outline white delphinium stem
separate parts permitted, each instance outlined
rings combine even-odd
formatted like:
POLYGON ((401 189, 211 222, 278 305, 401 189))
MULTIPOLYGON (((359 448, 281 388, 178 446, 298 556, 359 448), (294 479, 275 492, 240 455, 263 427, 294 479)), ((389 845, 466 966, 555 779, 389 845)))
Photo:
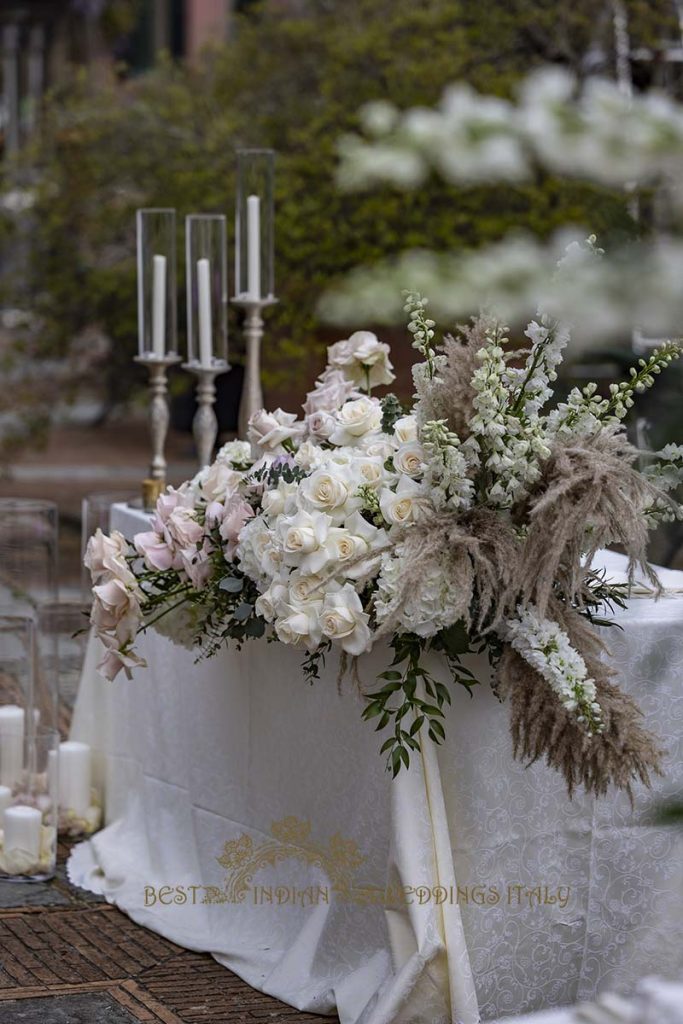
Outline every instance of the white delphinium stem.
POLYGON ((471 506, 474 492, 474 484, 467 474, 469 463, 461 448, 461 443, 457 435, 448 429, 445 420, 434 420, 424 424, 421 431, 421 443, 427 459, 427 466, 423 479, 423 485, 436 509, 440 510, 448 506, 458 511, 471 506))
POLYGON ((505 637, 516 651, 547 681, 567 710, 578 713, 577 720, 584 725, 591 734, 600 734, 604 728, 601 711, 594 681, 589 677, 585 663, 580 655, 572 646, 567 635, 556 622, 541 618, 534 607, 518 608, 518 618, 507 621, 505 637))
POLYGON ((436 371, 434 360, 435 356, 433 340, 435 336, 435 321, 426 317, 426 309, 428 300, 419 294, 405 291, 404 295, 405 299, 404 311, 409 314, 408 330, 413 336, 413 347, 421 353, 428 367, 428 375, 430 379, 434 378, 436 371))

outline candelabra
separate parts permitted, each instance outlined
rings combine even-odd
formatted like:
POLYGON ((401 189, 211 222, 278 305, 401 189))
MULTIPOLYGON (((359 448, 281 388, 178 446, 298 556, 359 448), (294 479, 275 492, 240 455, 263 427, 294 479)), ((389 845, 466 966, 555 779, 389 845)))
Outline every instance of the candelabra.
POLYGON ((246 350, 245 369, 238 418, 238 433, 240 438, 246 439, 249 420, 254 413, 263 407, 263 399, 261 383, 261 343, 263 336, 264 321, 261 314, 264 307, 274 304, 277 300, 273 298, 255 300, 247 297, 237 297, 232 300, 233 304, 245 310, 245 328, 246 350))
POLYGON ((150 479, 165 481, 167 465, 164 454, 166 438, 169 424, 169 412, 167 400, 167 368, 181 361, 179 355, 171 354, 160 357, 147 352, 146 354, 136 356, 134 360, 146 366, 149 373, 149 385, 151 397, 149 419, 152 444, 152 460, 150 466, 150 479))
POLYGON ((226 361, 214 359, 213 364, 209 367, 204 366, 197 362, 183 364, 183 368, 197 376, 198 380, 196 389, 197 403, 197 409, 193 421, 193 434, 198 455, 200 469, 210 463, 218 431, 218 423, 214 408, 216 392, 215 383, 215 377, 231 368, 226 361))

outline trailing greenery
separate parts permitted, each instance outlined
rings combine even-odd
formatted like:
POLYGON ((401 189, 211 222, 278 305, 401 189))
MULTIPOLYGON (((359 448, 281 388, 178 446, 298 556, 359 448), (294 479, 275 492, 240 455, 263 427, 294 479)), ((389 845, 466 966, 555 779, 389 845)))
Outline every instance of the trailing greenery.
MULTIPOLYGON (((590 223, 603 239, 633 231, 624 196, 547 177, 518 187, 456 190, 434 181, 418 192, 398 195, 389 190, 358 196, 339 193, 334 182, 337 139, 355 126, 356 111, 367 101, 388 96, 400 106, 434 103, 447 82, 464 78, 481 91, 508 94, 531 65, 553 60, 579 67, 596 33, 611 53, 610 5, 581 0, 569 6, 560 0, 502 0, 476 5, 463 0, 423 0, 419 4, 389 0, 307 1, 296 16, 258 4, 239 23, 233 41, 209 52, 197 67, 177 66, 166 60, 146 76, 96 86, 79 71, 49 99, 39 140, 24 155, 22 168, 5 168, 7 189, 19 172, 37 196, 30 228, 30 266, 6 287, 3 302, 35 314, 31 358, 52 359, 73 352, 75 338, 92 354, 88 372, 105 382, 109 406, 128 399, 142 376, 131 360, 137 336, 133 212, 138 206, 176 206, 180 225, 189 211, 223 211, 232 219, 235 148, 241 145, 273 146, 277 151, 277 293, 282 301, 269 314, 264 378, 268 390, 301 390, 310 365, 332 338, 316 322, 314 308, 320 293, 336 275, 401 249, 423 246, 428 223, 430 245, 443 249, 489 242, 519 224, 543 236, 564 223, 590 223), (92 332, 104 340, 99 347, 92 344, 92 332)), ((630 1, 633 37, 644 43, 659 37, 671 4, 630 1)), ((0 234, 10 236, 15 216, 4 214, 0 234)), ((179 325, 184 324, 182 280, 179 325)))

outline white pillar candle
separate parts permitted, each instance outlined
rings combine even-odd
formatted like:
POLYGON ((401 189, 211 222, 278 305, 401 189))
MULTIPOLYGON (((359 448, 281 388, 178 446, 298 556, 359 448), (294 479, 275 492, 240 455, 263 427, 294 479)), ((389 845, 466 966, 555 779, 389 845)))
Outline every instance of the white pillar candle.
POLYGON ((71 810, 79 817, 84 817, 90 806, 91 772, 91 750, 88 744, 77 741, 67 741, 61 743, 59 749, 59 775, 60 807, 66 811, 71 810))
POLYGON ((24 709, 16 705, 5 705, 0 707, 0 784, 12 787, 19 780, 23 767, 23 754, 25 719, 24 709))
POLYGON ((10 805, 12 801, 12 791, 8 786, 0 785, 0 820, 4 812, 10 805))
POLYGON ((16 805, 5 810, 3 816, 4 838, 4 852, 6 857, 10 856, 18 851, 24 852, 37 862, 40 855, 42 816, 41 812, 36 808, 23 805, 16 805))
POLYGON ((162 255, 153 255, 153 262, 152 340, 153 355, 162 359, 165 355, 165 337, 166 289, 166 258, 162 255))
POLYGON ((199 344, 199 360, 202 367, 211 368, 212 364, 212 319, 211 296, 211 271, 209 258, 201 258, 197 262, 198 296, 198 322, 199 344))
POLYGON ((261 299, 261 267, 260 244, 260 198, 254 194, 247 197, 247 282, 248 298, 255 301, 261 299))

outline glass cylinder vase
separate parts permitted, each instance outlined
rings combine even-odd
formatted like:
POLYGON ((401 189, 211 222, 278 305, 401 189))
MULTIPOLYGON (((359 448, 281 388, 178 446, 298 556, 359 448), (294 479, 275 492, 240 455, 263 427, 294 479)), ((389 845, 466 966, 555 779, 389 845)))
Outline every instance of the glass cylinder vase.
POLYGON ((224 215, 212 214, 192 214, 187 217, 186 224, 187 329, 188 341, 187 364, 205 369, 225 368, 227 361, 227 274, 226 219, 224 215))
POLYGON ((269 302, 274 301, 274 151, 269 149, 242 149, 237 152, 237 189, 235 235, 235 298, 242 301, 269 302))
POLYGON ((55 502, 28 499, 2 498, 0 502, 0 613, 19 615, 36 613, 40 604, 57 599, 58 514, 55 502))
POLYGON ((40 652, 39 641, 40 633, 39 624, 33 616, 0 615, 0 785, 11 788, 16 785, 20 772, 23 740, 35 727, 57 729, 59 716, 58 667, 55 663, 52 647, 44 636, 44 650, 40 652))
POLYGON ((0 784, 0 819, 2 823, 2 836, 0 842, 0 879, 12 881, 44 881, 54 876, 56 864, 57 830, 59 790, 59 736, 58 731, 37 726, 28 729, 20 748, 20 769, 18 777, 12 788, 0 784))
POLYGON ((176 232, 176 211, 169 208, 151 208, 137 210, 137 264, 139 356, 148 360, 152 358, 162 360, 177 354, 176 232))

